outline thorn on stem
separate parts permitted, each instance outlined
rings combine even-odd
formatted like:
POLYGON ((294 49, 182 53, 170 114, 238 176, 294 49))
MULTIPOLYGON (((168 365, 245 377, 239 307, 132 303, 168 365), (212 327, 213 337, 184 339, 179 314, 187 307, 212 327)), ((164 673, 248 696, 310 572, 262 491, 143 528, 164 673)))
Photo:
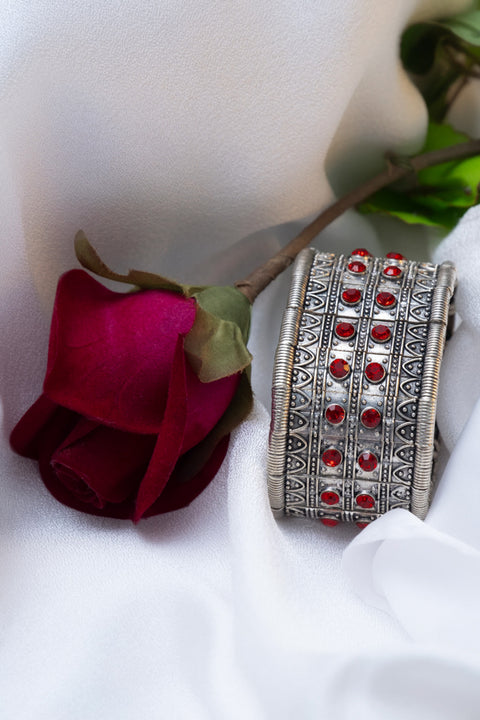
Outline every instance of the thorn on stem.
POLYGON ((392 174, 392 170, 397 167, 415 172, 415 170, 408 156, 397 155, 397 154, 388 151, 385 155, 388 170, 390 175, 392 174))

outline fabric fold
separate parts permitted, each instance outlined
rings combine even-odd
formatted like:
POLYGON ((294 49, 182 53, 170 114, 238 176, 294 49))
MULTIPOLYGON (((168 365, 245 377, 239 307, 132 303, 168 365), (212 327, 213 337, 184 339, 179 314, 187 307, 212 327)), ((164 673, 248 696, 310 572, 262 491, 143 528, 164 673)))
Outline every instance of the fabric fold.
MULTIPOLYGON (((455 447, 440 479, 426 521, 422 522, 405 510, 392 510, 365 529, 346 549, 343 556, 343 567, 355 590, 366 602, 391 614, 415 640, 475 653, 480 646, 480 624, 478 620, 478 603, 480 595, 480 524, 478 520, 480 503, 480 465, 478 461, 478 439, 480 435, 480 400, 475 376, 470 383, 467 370, 458 368, 466 336, 472 344, 480 343, 480 331, 476 330, 478 307, 473 290, 477 285, 478 229, 480 225, 480 208, 474 208, 439 247, 434 258, 438 262, 449 259, 456 264, 459 277, 459 288, 457 294, 457 310, 463 322, 448 344, 441 377, 440 399, 437 416, 441 435, 446 434, 455 447), (450 383, 463 385, 455 394, 455 401, 451 398, 450 383)), ((462 361, 474 364, 473 355, 462 361)))

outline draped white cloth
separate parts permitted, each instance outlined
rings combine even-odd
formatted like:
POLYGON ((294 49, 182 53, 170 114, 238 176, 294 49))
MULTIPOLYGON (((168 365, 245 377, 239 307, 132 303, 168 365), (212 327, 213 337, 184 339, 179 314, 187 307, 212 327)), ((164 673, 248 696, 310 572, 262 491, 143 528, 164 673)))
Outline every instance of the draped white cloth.
POLYGON ((478 315, 479 272, 478 235, 480 224, 480 208, 475 208, 468 213, 450 237, 443 242, 434 254, 435 261, 454 260, 460 281, 456 293, 456 306, 461 323, 447 347, 442 368, 440 393, 437 418, 445 446, 452 451, 425 522, 421 522, 404 510, 392 511, 374 523, 351 544, 344 554, 344 567, 365 600, 393 614, 414 639, 444 648, 477 654, 480 643, 480 621, 478 617, 477 604, 480 576, 480 532, 477 510, 480 499, 478 448, 480 424, 480 384, 476 376, 477 356, 480 340, 480 323, 478 315))
MULTIPOLYGON (((480 348, 479 213, 474 211, 436 251, 435 260, 452 259, 459 268, 458 308, 462 321, 446 352, 439 404, 439 423, 450 458, 426 524, 403 511, 393 511, 361 533, 349 526, 329 529, 312 522, 274 521, 268 505, 265 472, 271 366, 290 277, 281 277, 255 302, 251 344, 256 407, 250 419, 234 432, 226 462, 207 490, 186 510, 134 524, 84 515, 60 505, 46 492, 33 462, 14 456, 8 448, 9 431, 40 390, 45 368, 50 313, 58 274, 76 265, 72 239, 80 226, 114 269, 146 268, 196 283, 231 282, 265 259, 335 196, 380 167, 385 149, 408 153, 420 147, 426 126, 425 106, 398 63, 398 40, 406 23, 468 8, 465 0, 325 0, 321 3, 270 0, 104 1, 34 1, 0 5, 0 217, 3 237, 0 270, 0 539, 0 718, 7 720, 132 720, 140 717, 192 719, 349 718, 372 720, 478 718, 480 711, 480 629, 476 609, 480 592, 479 465, 476 456, 480 426, 480 382, 476 368, 480 348)), ((339 251, 366 244, 374 253, 396 248, 417 259, 429 255, 428 237, 419 229, 400 229, 350 213, 323 234, 317 247, 339 251)), ((458 119, 474 128, 480 105, 476 87, 462 98, 458 119)))

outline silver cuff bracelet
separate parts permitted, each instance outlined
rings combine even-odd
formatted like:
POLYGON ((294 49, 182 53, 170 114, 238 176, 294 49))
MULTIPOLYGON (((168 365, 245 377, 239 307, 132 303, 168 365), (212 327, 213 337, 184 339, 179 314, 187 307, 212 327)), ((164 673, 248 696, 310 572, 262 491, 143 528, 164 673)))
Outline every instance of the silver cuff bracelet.
POLYGON ((397 253, 390 253, 384 258, 375 258, 362 248, 348 256, 323 253, 311 248, 301 252, 296 261, 275 360, 272 393, 272 424, 269 447, 268 478, 270 503, 274 514, 320 519, 326 526, 349 520, 362 527, 392 508, 405 508, 424 519, 433 493, 436 434, 435 414, 440 367, 455 282, 455 269, 449 262, 438 265, 408 261, 397 253))

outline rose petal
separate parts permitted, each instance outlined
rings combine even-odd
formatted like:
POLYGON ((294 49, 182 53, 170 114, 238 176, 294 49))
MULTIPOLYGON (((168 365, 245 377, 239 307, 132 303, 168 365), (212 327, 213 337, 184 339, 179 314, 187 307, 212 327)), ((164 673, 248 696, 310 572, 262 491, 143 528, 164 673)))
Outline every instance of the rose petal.
POLYGON ((50 459, 59 441, 52 428, 45 436, 41 450, 39 460, 39 468, 42 479, 49 492, 60 502, 65 505, 76 510, 86 513, 99 516, 127 519, 132 517, 133 507, 133 501, 130 497, 122 503, 114 504, 110 503, 101 508, 96 507, 89 502, 90 498, 85 494, 83 502, 78 494, 74 494, 59 478, 52 467, 50 459))
POLYGON ((82 500, 102 509, 108 503, 119 503, 134 495, 149 462, 156 440, 155 436, 133 434, 102 426, 82 419, 58 449, 52 455, 51 463, 60 481, 82 500))
POLYGON ((138 493, 133 521, 137 522, 160 496, 171 474, 180 455, 183 444, 187 410, 186 397, 186 374, 183 338, 179 337, 176 344, 169 387, 168 397, 163 420, 149 466, 142 481, 138 493))
POLYGON ((203 440, 218 422, 230 404, 240 382, 241 373, 209 383, 201 383, 187 362, 186 372, 187 384, 187 416, 184 441, 181 453, 183 454, 203 440))
MULTIPOLYGON (((101 508, 91 505, 92 497, 84 490, 83 496, 73 493, 68 485, 61 481, 52 467, 51 459, 56 450, 62 444, 66 434, 65 429, 66 427, 60 412, 42 429, 38 460, 40 473, 43 481, 50 493, 61 503, 76 510, 95 515, 118 518, 131 518, 133 511, 133 499, 129 498, 122 503, 108 504, 101 508)), ((77 415, 66 410, 58 408, 65 413, 69 413, 75 424, 79 419, 77 415)))
POLYGON ((185 335, 192 327, 196 313, 195 301, 172 292, 152 290, 135 293, 114 293, 92 278, 84 270, 73 270, 60 277, 52 320, 47 372, 43 390, 51 400, 89 418, 93 418, 118 429, 138 433, 152 434, 159 432, 165 407, 170 372, 178 335, 185 335))
POLYGON ((216 475, 224 459, 228 449, 229 439, 229 435, 222 438, 216 447, 208 460, 201 470, 193 477, 184 482, 180 474, 174 473, 165 488, 162 494, 154 504, 145 512, 145 517, 149 517, 155 515, 169 512, 180 509, 189 505, 207 486, 216 475))
POLYGON ((61 407, 42 394, 33 405, 26 412, 11 432, 10 441, 12 449, 20 455, 34 459, 38 459, 43 440, 43 436, 50 426, 55 426, 57 435, 62 439, 66 437, 79 417, 71 411, 61 407))

